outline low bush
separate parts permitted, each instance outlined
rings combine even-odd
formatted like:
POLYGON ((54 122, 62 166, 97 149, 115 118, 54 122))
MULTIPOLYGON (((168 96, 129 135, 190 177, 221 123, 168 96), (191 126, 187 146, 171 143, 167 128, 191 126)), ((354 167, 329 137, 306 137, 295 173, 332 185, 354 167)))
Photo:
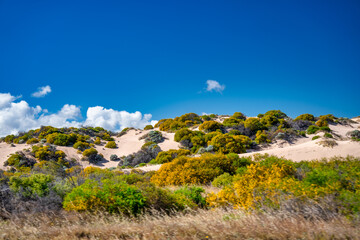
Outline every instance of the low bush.
POLYGON ((209 183, 214 180, 214 178, 224 173, 225 172, 234 173, 236 169, 233 165, 233 159, 225 155, 219 154, 204 154, 199 157, 187 157, 183 156, 179 157, 168 163, 163 164, 159 170, 152 176, 151 181, 157 185, 161 186, 170 185, 198 184, 205 184, 209 183))
POLYGON ((265 128, 265 126, 261 123, 259 118, 249 118, 245 120, 244 124, 245 128, 251 129, 250 130, 254 133, 255 133, 260 130, 264 130, 265 128))
POLYGON ((246 117, 243 113, 239 112, 235 112, 232 116, 232 117, 237 119, 246 120, 246 117))
POLYGON ((227 118, 223 121, 223 125, 226 127, 233 127, 241 125, 245 125, 243 124, 244 122, 244 120, 232 117, 228 118, 227 118))
POLYGON ((311 122, 315 121, 315 119, 314 115, 310 114, 302 114, 300 115, 293 120, 297 121, 302 120, 306 121, 310 121, 311 122))
POLYGON ((96 181, 88 180, 83 184, 75 188, 65 197, 63 205, 65 210, 72 211, 70 210, 81 211, 88 211, 95 212, 104 210, 110 213, 120 213, 126 215, 137 215, 141 213, 145 207, 146 199, 138 188, 135 187, 123 182, 114 182, 109 179, 103 179, 100 184, 96 181))
POLYGON ((91 146, 90 145, 90 144, 86 142, 78 141, 73 145, 73 149, 74 148, 78 150, 83 151, 91 146))
POLYGON ((229 153, 242 153, 246 152, 246 148, 251 141, 248 137, 244 136, 234 136, 227 134, 221 134, 214 137, 213 137, 209 144, 213 146, 215 152, 217 152, 226 154, 229 153))
POLYGON ((116 161, 120 159, 119 158, 116 154, 112 154, 110 157, 111 162, 112 161, 116 161))
POLYGON ((269 143, 272 141, 269 138, 268 133, 267 135, 266 131, 262 130, 264 131, 258 131, 256 134, 255 142, 258 144, 265 143, 269 143))
POLYGON ((34 198, 38 196, 42 197, 48 194, 49 194, 50 190, 53 186, 53 181, 54 177, 49 175, 39 174, 33 174, 27 177, 23 176, 14 176, 10 178, 9 185, 13 192, 20 193, 20 194, 25 197, 34 198))
POLYGON ((31 138, 27 140, 26 144, 35 144, 39 142, 40 141, 36 138, 31 138))
POLYGON ((314 134, 321 129, 317 126, 313 125, 312 125, 308 127, 307 132, 309 134, 314 134))
POLYGON ((122 158, 120 162, 119 161, 119 166, 133 166, 133 167, 142 163, 148 163, 157 157, 157 156, 161 151, 160 147, 156 144, 152 144, 145 147, 144 147, 139 151, 122 158))
POLYGON ((346 134, 347 136, 351 138, 351 139, 356 141, 360 141, 360 131, 358 130, 353 130, 355 131, 351 131, 346 134))
POLYGON ((32 168, 36 162, 35 160, 27 157, 25 155, 23 152, 17 152, 15 153, 10 155, 10 157, 4 162, 4 166, 9 166, 14 167, 18 170, 20 170, 25 167, 26 168, 32 168))
POLYGON ((146 125, 144 128, 144 130, 150 130, 155 128, 151 125, 146 125))
POLYGON ((181 156, 187 156, 191 154, 192 153, 188 150, 184 149, 175 150, 171 149, 171 150, 160 152, 158 154, 155 159, 150 162, 150 163, 155 164, 161 164, 165 163, 170 162, 174 159, 181 156))
POLYGON ((325 138, 333 138, 333 135, 329 133, 326 132, 324 135, 325 138))
POLYGON ((202 195, 205 191, 202 187, 192 186, 185 186, 174 191, 174 194, 177 196, 181 195, 190 200, 194 203, 200 207, 205 207, 206 203, 206 201, 204 197, 202 195))
POLYGON ((110 141, 104 146, 107 148, 117 148, 117 146, 115 142, 116 141, 110 141))
POLYGON ((152 142, 159 143, 163 141, 163 137, 161 132, 153 130, 154 131, 151 131, 145 134, 141 137, 138 139, 140 140, 144 139, 146 143, 147 142, 152 142))
POLYGON ((95 145, 100 145, 101 144, 101 140, 100 137, 96 137, 96 138, 94 142, 95 145))
POLYGON ((83 155, 82 161, 88 161, 90 163, 96 164, 102 160, 103 160, 103 157, 100 153, 99 155, 97 150, 93 148, 89 148, 89 149, 84 150, 82 155, 83 155))
POLYGON ((207 132, 212 132, 217 130, 221 130, 223 126, 222 124, 216 121, 215 121, 209 120, 211 121, 206 121, 199 126, 199 130, 207 132))
POLYGON ((311 139, 314 140, 321 138, 321 137, 317 135, 318 136, 315 136, 311 139))
POLYGON ((335 140, 325 139, 327 140, 323 140, 316 143, 324 147, 328 147, 332 148, 338 145, 338 144, 335 140))
POLYGON ((227 186, 231 186, 233 181, 233 176, 226 172, 221 175, 220 175, 213 180, 212 183, 213 186, 220 188, 227 186))

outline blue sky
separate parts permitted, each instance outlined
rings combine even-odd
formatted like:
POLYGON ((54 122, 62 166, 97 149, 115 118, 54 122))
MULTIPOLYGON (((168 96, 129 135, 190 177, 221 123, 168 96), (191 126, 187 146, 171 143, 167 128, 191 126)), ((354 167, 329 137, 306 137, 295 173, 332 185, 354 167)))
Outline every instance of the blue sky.
POLYGON ((120 111, 150 113, 154 119, 177 116, 187 112, 229 114, 239 110, 250 117, 271 109, 280 109, 292 117, 308 112, 317 115, 331 113, 340 116, 351 117, 360 115, 360 1, 354 1, 192 1, 90 1, 36 1, 0 0, 0 93, 9 93, 13 96, 23 96, 15 101, 25 100, 32 108, 38 105, 52 113, 57 113, 65 104, 78 105, 84 118, 89 107, 99 106, 120 111), (206 91, 206 80, 215 80, 226 87, 222 92, 206 91), (51 92, 40 98, 30 96, 41 86, 51 86, 51 92))

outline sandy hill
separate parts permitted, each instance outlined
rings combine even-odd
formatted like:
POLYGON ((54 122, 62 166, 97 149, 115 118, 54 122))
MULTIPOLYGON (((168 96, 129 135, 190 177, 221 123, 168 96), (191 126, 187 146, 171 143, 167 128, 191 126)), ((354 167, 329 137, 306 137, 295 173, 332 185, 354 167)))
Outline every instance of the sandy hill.
MULTIPOLYGON (((262 145, 258 150, 249 150, 249 153, 239 154, 242 156, 249 156, 255 154, 269 154, 284 157, 296 161, 317 159, 325 157, 354 155, 360 158, 360 142, 350 140, 346 135, 347 132, 352 131, 356 129, 360 129, 360 118, 355 118, 351 120, 358 122, 345 125, 330 125, 331 130, 337 145, 333 147, 323 147, 318 143, 324 139, 320 138, 312 141, 312 138, 317 135, 322 136, 323 132, 300 138, 291 143, 284 140, 277 140, 273 143, 266 145, 262 145)), ((105 148, 104 146, 95 146, 96 150, 104 156, 104 161, 95 165, 102 168, 116 167, 118 162, 109 160, 112 154, 118 155, 119 157, 128 155, 138 151, 145 142, 139 138, 151 130, 140 130, 134 129, 129 131, 121 137, 114 137, 118 147, 114 149, 105 148)), ((27 148, 31 148, 31 145, 25 144, 8 144, 3 141, 0 145, 0 168, 4 168, 3 164, 10 154, 20 151, 27 148)), ((164 141, 158 144, 163 151, 174 149, 179 149, 179 143, 174 141, 174 133, 162 132, 164 137, 164 141)), ((72 147, 55 146, 58 149, 64 151, 69 159, 73 158, 79 161, 84 167, 91 165, 87 162, 80 161, 81 155, 72 147)), ((155 170, 159 168, 159 165, 142 167, 143 170, 155 170)))

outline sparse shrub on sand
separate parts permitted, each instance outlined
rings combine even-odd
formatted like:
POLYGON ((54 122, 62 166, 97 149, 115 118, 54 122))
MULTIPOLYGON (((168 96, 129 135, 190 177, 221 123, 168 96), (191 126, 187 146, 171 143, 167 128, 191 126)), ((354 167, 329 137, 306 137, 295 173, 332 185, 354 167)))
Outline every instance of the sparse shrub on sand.
POLYGON ((83 156, 82 160, 84 161, 88 161, 90 163, 96 164, 104 159, 103 158, 103 157, 100 153, 99 155, 97 149, 91 148, 83 151, 83 156))
POLYGON ((316 143, 320 145, 320 146, 333 148, 334 147, 338 145, 338 143, 334 140, 330 139, 327 139, 323 140, 316 143))
POLYGON ((155 128, 151 125, 146 125, 144 128, 144 130, 150 130, 155 128))
POLYGON ((107 148, 117 148, 117 143, 116 145, 115 141, 110 141, 104 146, 107 148))
POLYGON ((161 148, 156 144, 152 144, 150 145, 146 145, 144 148, 144 144, 141 150, 135 153, 129 155, 122 158, 118 165, 119 167, 124 166, 131 166, 133 167, 140 164, 141 163, 148 163, 152 160, 156 158, 159 153, 161 152, 161 148))
POLYGON ((308 127, 307 132, 309 134, 314 134, 321 129, 317 126, 313 125, 312 125, 308 127))
POLYGON ((34 144, 39 143, 39 140, 36 138, 31 138, 27 140, 26 144, 34 144))
POLYGON ((90 144, 86 142, 79 141, 77 142, 73 145, 73 149, 74 148, 78 150, 83 151, 91 146, 90 145, 90 144))
POLYGON ((358 141, 360 141, 360 131, 358 130, 353 130, 355 131, 351 131, 346 134, 348 136, 353 140, 358 141))
POLYGON ((317 135, 318 136, 315 136, 311 139, 314 140, 321 138, 321 137, 317 135))
POLYGON ((101 144, 101 140, 100 137, 96 137, 96 138, 94 142, 95 145, 100 145, 101 144))
POLYGON ((25 155, 23 152, 17 152, 15 153, 10 155, 10 157, 4 162, 4 166, 10 166, 15 168, 18 170, 20 170, 24 168, 32 168, 36 162, 35 160, 27 157, 25 155))
POLYGON ((144 139, 146 143, 147 142, 152 142, 159 143, 163 141, 163 137, 161 132, 153 130, 154 131, 151 131, 145 134, 141 137, 138 139, 140 140, 144 139))
POLYGON ((206 121, 199 126, 199 130, 201 130, 207 132, 212 132, 217 130, 221 130, 223 125, 220 123, 219 122, 210 120, 211 121, 206 121))
POLYGON ((120 159, 119 158, 116 154, 112 154, 110 157, 111 162, 112 161, 116 161, 120 159))
POLYGON ((329 133, 325 132, 327 133, 324 133, 324 137, 327 138, 333 138, 333 135, 329 133))

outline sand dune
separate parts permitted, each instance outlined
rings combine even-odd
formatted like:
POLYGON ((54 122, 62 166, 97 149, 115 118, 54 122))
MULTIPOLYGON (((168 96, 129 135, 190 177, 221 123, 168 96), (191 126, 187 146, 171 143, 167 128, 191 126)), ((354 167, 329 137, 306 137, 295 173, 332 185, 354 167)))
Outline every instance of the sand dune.
MULTIPOLYGON (((346 135, 347 132, 352 131, 356 129, 360 129, 360 117, 352 120, 359 122, 348 125, 330 125, 334 138, 338 145, 332 148, 322 146, 316 143, 322 140, 319 139, 312 141, 312 137, 316 135, 309 135, 292 143, 289 143, 283 140, 271 144, 267 146, 263 146, 260 150, 239 155, 241 156, 249 156, 258 153, 262 154, 267 153, 272 155, 281 156, 296 161, 317 159, 325 157, 354 155, 355 156, 360 157, 360 142, 351 141, 346 135)), ((113 149, 106 148, 103 146, 98 146, 94 147, 104 156, 104 161, 96 165, 103 168, 117 167, 119 161, 110 161, 110 157, 113 153, 119 156, 119 157, 131 154, 140 150, 142 145, 145 143, 144 140, 139 140, 139 138, 151 130, 131 130, 121 137, 114 137, 119 148, 113 149)), ((14 144, 14 146, 4 143, 0 143, 0 168, 4 168, 3 164, 10 154, 20 151, 27 148, 31 148, 31 145, 25 144, 14 144)), ((170 149, 179 149, 179 143, 174 141, 174 133, 161 132, 165 139, 159 145, 164 152, 170 149)), ((89 163, 80 161, 82 155, 77 153, 77 150, 72 147, 67 147, 57 146, 57 149, 64 151, 68 158, 74 158, 80 162, 84 167, 89 166, 89 163)), ((140 170, 147 171, 156 170, 161 166, 159 165, 141 167, 140 170)), ((316 134, 322 136, 323 133, 316 134)), ((129 169, 124 171, 130 171, 129 169)))

